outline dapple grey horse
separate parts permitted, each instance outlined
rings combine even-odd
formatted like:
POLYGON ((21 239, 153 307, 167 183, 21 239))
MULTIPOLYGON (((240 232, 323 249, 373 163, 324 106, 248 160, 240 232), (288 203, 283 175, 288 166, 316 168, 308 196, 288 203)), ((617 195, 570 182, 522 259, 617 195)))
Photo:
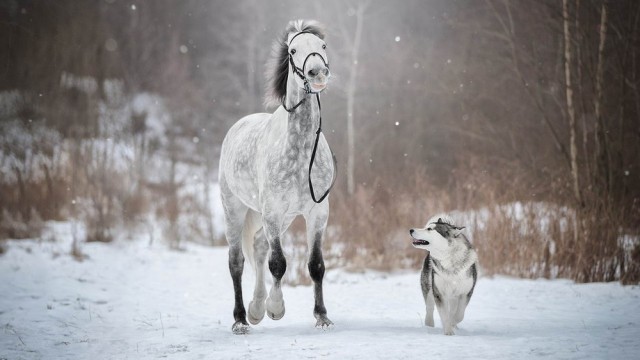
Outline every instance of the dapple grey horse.
POLYGON ((314 187, 328 193, 334 179, 335 167, 330 148, 320 130, 320 105, 318 95, 327 85, 330 75, 322 26, 313 21, 296 20, 289 23, 281 38, 274 43, 271 61, 268 68, 268 103, 279 105, 274 113, 258 113, 246 116, 233 125, 224 139, 221 151, 219 177, 229 251, 229 266, 235 292, 234 323, 231 330, 237 334, 247 333, 250 328, 246 320, 256 325, 263 319, 265 312, 274 320, 282 318, 285 312, 281 281, 286 269, 286 260, 282 250, 281 237, 296 216, 302 215, 306 221, 308 246, 308 269, 314 284, 316 326, 324 328, 331 325, 324 303, 322 285, 325 269, 322 251, 322 240, 329 214, 328 198, 317 202, 310 192, 314 187), (243 301, 241 282, 245 257, 249 260, 257 274, 253 298, 246 313, 243 301), (273 284, 267 298, 264 275, 266 258, 273 279, 273 284), (311 162, 312 152, 316 160, 311 162))

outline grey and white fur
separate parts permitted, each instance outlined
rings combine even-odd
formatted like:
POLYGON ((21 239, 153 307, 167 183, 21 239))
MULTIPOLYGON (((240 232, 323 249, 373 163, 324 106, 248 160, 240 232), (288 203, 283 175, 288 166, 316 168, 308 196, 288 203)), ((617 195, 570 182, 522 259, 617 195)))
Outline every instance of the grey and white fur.
POLYGON ((471 244, 462 232, 464 228, 456 226, 450 217, 443 215, 436 215, 429 220, 424 228, 418 229, 410 229, 410 234, 414 240, 413 245, 417 248, 428 250, 423 266, 421 277, 421 285, 426 307, 425 325, 433 327, 434 323, 433 315, 434 311, 434 305, 437 306, 445 335, 454 335, 454 331, 459 323, 463 320, 466 308, 473 294, 477 279, 477 255, 471 244))
MULTIPOLYGON (((325 268, 322 253, 322 240, 329 214, 328 198, 317 205, 310 196, 308 181, 309 162, 319 122, 320 112, 313 93, 304 92, 304 81, 294 74, 289 61, 290 55, 297 67, 301 67, 313 92, 323 91, 330 77, 329 69, 319 56, 312 56, 304 63, 308 54, 318 53, 328 62, 323 28, 314 21, 295 20, 289 23, 281 37, 274 43, 271 60, 268 70, 267 104, 279 105, 274 113, 259 113, 246 116, 233 125, 225 137, 221 150, 219 177, 229 251, 229 266, 235 294, 234 321, 232 330, 236 335, 249 332, 248 321, 257 325, 266 314, 274 320, 283 318, 285 311, 281 282, 287 266, 280 239, 295 217, 302 215, 306 222, 309 253, 308 267, 314 286, 316 326, 325 327, 331 325, 323 300, 322 284, 325 268), (241 282, 245 256, 256 272, 255 290, 247 312, 244 307, 241 282), (265 265, 267 264, 273 278, 273 284, 267 296, 264 278, 265 265), (293 112, 288 112, 279 104, 284 103, 288 109, 306 98, 293 112)), ((320 194, 330 187, 335 170, 331 153, 325 138, 321 134, 311 178, 315 189, 320 194)))

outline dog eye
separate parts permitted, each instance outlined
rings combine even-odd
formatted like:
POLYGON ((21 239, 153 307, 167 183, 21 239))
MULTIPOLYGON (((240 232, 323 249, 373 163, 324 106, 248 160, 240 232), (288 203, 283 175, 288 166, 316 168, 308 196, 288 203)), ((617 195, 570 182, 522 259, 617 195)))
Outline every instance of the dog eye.
POLYGON ((291 49, 291 52, 290 52, 292 55, 296 53, 296 50, 295 49, 291 49))

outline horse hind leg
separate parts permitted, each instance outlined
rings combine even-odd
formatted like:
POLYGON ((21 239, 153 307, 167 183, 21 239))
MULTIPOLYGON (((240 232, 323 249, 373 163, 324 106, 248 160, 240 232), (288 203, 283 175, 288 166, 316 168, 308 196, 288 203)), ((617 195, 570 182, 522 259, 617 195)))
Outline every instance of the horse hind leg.
POLYGON ((253 245, 254 249, 255 265, 255 270, 256 274, 254 294, 253 299, 249 304, 248 319, 250 323, 256 325, 264 318, 265 310, 266 289, 264 277, 265 269, 265 262, 269 249, 269 245, 263 231, 259 230, 255 237, 253 245))
POLYGON ((235 322, 232 327, 233 334, 244 334, 248 333, 250 328, 246 320, 246 311, 243 303, 242 286, 241 284, 245 258, 242 249, 242 231, 247 210, 248 210, 229 190, 224 181, 221 181, 221 192, 224 211, 226 228, 225 233, 229 247, 229 268, 233 283, 235 303, 233 313, 235 322))

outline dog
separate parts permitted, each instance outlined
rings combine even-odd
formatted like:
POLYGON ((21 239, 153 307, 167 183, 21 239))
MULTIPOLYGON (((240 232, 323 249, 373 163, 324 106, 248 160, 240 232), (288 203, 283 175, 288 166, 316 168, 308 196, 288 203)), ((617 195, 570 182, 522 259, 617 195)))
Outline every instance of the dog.
POLYGON ((419 229, 410 229, 410 234, 413 239, 413 245, 417 248, 428 250, 421 274, 421 285, 426 307, 425 326, 434 327, 433 312, 436 304, 441 319, 445 335, 454 335, 454 330, 463 319, 466 308, 473 294, 477 279, 477 254, 471 244, 462 232, 464 228, 456 226, 450 217, 443 215, 436 215, 428 221, 425 228, 419 229))

